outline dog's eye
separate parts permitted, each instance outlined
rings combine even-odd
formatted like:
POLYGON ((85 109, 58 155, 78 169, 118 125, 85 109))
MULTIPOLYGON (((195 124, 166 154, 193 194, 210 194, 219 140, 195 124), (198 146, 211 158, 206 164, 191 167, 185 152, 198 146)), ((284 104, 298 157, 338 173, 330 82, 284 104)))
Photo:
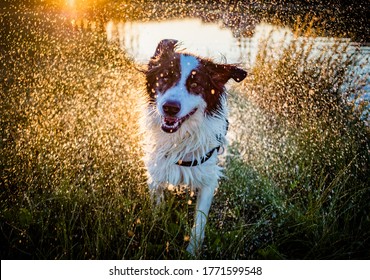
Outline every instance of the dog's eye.
POLYGON ((190 91, 195 94, 202 94, 204 93, 204 89, 201 83, 198 83, 194 81, 192 81, 188 86, 190 91))

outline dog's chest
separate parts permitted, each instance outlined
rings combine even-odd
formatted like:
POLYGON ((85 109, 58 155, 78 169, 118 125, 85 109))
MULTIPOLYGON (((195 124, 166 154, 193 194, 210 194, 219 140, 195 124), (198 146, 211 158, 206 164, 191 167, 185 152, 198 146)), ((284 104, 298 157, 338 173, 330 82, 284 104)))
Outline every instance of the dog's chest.
POLYGON ((152 126, 153 130, 148 140, 146 147, 146 154, 145 161, 151 181, 163 183, 170 183, 174 185, 186 184, 192 187, 198 188, 207 184, 207 182, 217 180, 221 175, 221 168, 217 166, 217 151, 212 152, 207 161, 202 160, 211 150, 225 143, 224 136, 220 138, 216 137, 213 131, 211 133, 208 125, 208 129, 200 129, 194 134, 187 133, 172 135, 165 134, 152 126), (194 161, 198 162, 197 166, 182 166, 181 162, 192 162, 194 161))

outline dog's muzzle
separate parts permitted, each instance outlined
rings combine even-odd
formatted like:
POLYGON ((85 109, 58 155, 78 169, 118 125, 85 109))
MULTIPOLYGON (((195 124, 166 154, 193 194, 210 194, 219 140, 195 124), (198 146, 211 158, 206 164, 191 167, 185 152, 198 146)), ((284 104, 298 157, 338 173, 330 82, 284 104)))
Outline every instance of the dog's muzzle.
POLYGON ((162 108, 166 116, 162 116, 162 123, 161 127, 164 132, 169 133, 173 133, 177 131, 180 127, 184 121, 185 121, 192 115, 197 111, 197 108, 194 109, 189 113, 183 117, 180 118, 176 116, 180 111, 181 109, 181 105, 179 102, 175 101, 167 101, 167 102, 163 104, 162 108))

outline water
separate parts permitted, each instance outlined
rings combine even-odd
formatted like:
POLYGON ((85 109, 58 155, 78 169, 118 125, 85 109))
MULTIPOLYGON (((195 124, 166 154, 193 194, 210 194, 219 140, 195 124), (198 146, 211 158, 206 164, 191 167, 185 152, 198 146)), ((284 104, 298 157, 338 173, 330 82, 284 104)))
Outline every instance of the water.
MULTIPOLYGON (((229 63, 244 63, 253 65, 258 49, 260 42, 268 37, 271 41, 269 46, 273 48, 280 48, 282 41, 289 43, 294 37, 293 31, 289 28, 262 23, 255 25, 252 37, 235 37, 232 30, 224 26, 222 22, 205 23, 201 19, 195 18, 185 18, 185 19, 158 21, 147 21, 119 22, 109 21, 106 25, 106 33, 108 41, 119 41, 122 48, 137 62, 146 62, 153 53, 159 41, 165 38, 171 38, 179 40, 182 48, 202 56, 220 59, 225 57, 229 63)), ((316 41, 317 47, 321 49, 327 45, 332 45, 336 39, 329 37, 317 37, 312 39, 316 41)), ((365 60, 370 57, 370 46, 361 46, 362 55, 365 60)), ((341 39, 344 43, 349 42, 349 39, 341 39)), ((275 50, 278 54, 281 50, 275 50)))
POLYGON ((227 55, 228 61, 232 62, 236 62, 242 58, 241 48, 238 45, 237 39, 233 37, 231 31, 222 27, 217 23, 209 23, 205 24, 199 19, 183 19, 181 20, 173 20, 157 22, 131 22, 114 24, 112 21, 107 24, 107 39, 110 41, 119 40, 121 47, 127 51, 136 61, 143 62, 147 61, 153 53, 159 41, 164 38, 171 38, 179 40, 182 48, 186 48, 190 52, 196 53, 202 56, 211 57, 216 57, 222 54, 227 55))
POLYGON ((242 63, 248 66, 253 63, 258 50, 258 42, 264 37, 271 32, 273 32, 272 36, 276 42, 291 31, 287 28, 279 28, 266 24, 260 24, 256 26, 254 36, 250 38, 238 38, 234 37, 231 29, 224 27, 221 22, 205 23, 196 18, 189 18, 185 19, 149 22, 137 22, 115 23, 111 21, 106 25, 107 41, 119 41, 121 47, 137 62, 147 62, 152 55, 159 41, 165 38, 171 38, 179 40, 181 43, 180 47, 187 51, 198 55, 215 59, 221 60, 226 58, 228 63, 242 63))
MULTIPOLYGON (((178 19, 162 21, 141 21, 118 22, 109 21, 106 25, 106 32, 107 40, 111 42, 118 41, 122 49, 138 63, 146 63, 153 54, 156 47, 159 41, 165 38, 177 39, 180 43, 180 48, 192 53, 219 61, 238 64, 249 69, 253 67, 261 42, 266 39, 270 40, 268 46, 277 58, 283 51, 282 46, 287 45, 294 39, 304 42, 311 40, 318 55, 340 41, 345 45, 350 44, 350 48, 346 51, 350 53, 360 48, 360 55, 358 58, 360 67, 351 70, 356 72, 357 75, 365 78, 365 83, 363 88, 365 92, 363 98, 370 99, 370 46, 359 46, 348 39, 337 39, 328 37, 302 38, 296 38, 290 28, 276 26, 269 24, 262 23, 255 25, 252 37, 235 37, 232 30, 224 26, 223 22, 204 22, 200 19, 196 18, 186 18, 184 19, 178 19)), ((331 55, 329 51, 326 55, 331 55)))
MULTIPOLYGON (((244 221, 250 218, 262 235, 273 233, 278 245, 293 235, 303 237, 302 243, 307 245, 307 236, 317 236, 317 230, 309 231, 314 221, 327 232, 328 248, 320 248, 321 237, 311 242, 317 250, 297 257, 312 257, 321 249, 334 257, 338 250, 330 251, 333 243, 342 244, 351 241, 338 257, 349 257, 356 248, 369 248, 362 240, 368 240, 369 205, 368 201, 369 153, 368 137, 356 123, 344 121, 335 114, 340 108, 330 108, 332 104, 310 103, 309 89, 320 97, 328 89, 314 74, 307 79, 285 79, 288 75, 279 75, 277 68, 265 66, 259 74, 253 69, 261 39, 269 37, 269 53, 279 58, 284 46, 292 42, 314 40, 317 55, 326 48, 325 56, 331 56, 330 48, 336 40, 329 38, 296 38, 290 29, 264 24, 255 25, 250 36, 241 36, 219 22, 207 23, 191 18, 181 20, 144 22, 134 21, 103 23, 63 16, 56 22, 54 13, 40 11, 33 13, 21 10, 19 15, 6 17, 2 22, 0 48, 6 47, 8 53, 0 52, 3 64, 2 70, 1 127, 2 183, 5 184, 2 216, 9 225, 2 236, 14 238, 8 256, 35 257, 30 241, 38 239, 40 231, 46 237, 36 252, 48 258, 90 258, 117 257, 111 250, 98 252, 101 232, 96 232, 98 244, 84 244, 85 237, 79 227, 60 227, 66 219, 73 220, 80 216, 87 219, 75 223, 87 227, 98 219, 122 220, 121 227, 115 232, 116 224, 100 229, 116 237, 132 230, 132 222, 145 210, 146 184, 142 165, 137 122, 141 108, 138 104, 138 91, 143 90, 143 80, 135 67, 122 58, 122 52, 101 42, 101 30, 108 41, 116 43, 139 63, 146 63, 160 39, 175 38, 183 42, 182 48, 200 55, 231 63, 239 63, 251 73, 247 81, 230 93, 230 135, 237 150, 227 170, 228 179, 224 181, 215 206, 222 209, 225 232, 233 229, 236 220, 226 213, 242 213, 244 221), (294 110, 282 111, 290 115, 279 122, 276 116, 290 96, 290 107, 316 113, 302 125, 296 121, 294 110), (279 94, 272 112, 259 105, 270 104, 275 92, 279 94), (304 224, 294 232, 279 236, 285 227, 304 224), (84 249, 81 254, 67 254, 76 244, 84 249), (29 219, 34 214, 42 221, 49 221, 45 226, 29 219), (62 220, 48 218, 52 212, 62 213, 62 220), (71 233, 71 242, 64 242, 66 229, 71 233), (325 114, 314 108, 313 104, 321 104, 325 114), (300 87, 300 81, 309 81, 308 87, 300 87), (307 213, 313 213, 307 221, 301 219, 307 213), (295 98, 297 93, 303 93, 306 99, 295 98), (362 230, 353 238, 353 228, 362 230), (49 252, 50 247, 59 246, 60 250, 49 252), (107 211, 100 212, 102 205, 108 205, 107 211), (267 217, 269 224, 261 228, 267 217), (13 225, 22 230, 15 233, 13 225), (349 226, 343 231, 343 223, 349 226)), ((132 242, 127 237, 116 251, 119 258, 143 258, 164 257, 157 254, 158 244, 169 240, 166 236, 161 240, 144 232, 150 245, 139 250, 127 250, 132 242)), ((260 238, 251 239, 242 232, 242 239, 247 241, 234 256, 248 258, 252 243, 256 250, 271 245, 260 238)), ((369 49, 362 46, 358 66, 354 71, 365 78, 369 73, 369 49)), ((321 65, 310 65, 324 71, 317 76, 332 85, 331 77, 336 78, 321 65)), ((220 250, 207 247, 207 256, 216 256, 220 250)), ((289 248, 296 247, 297 241, 279 255, 290 257, 289 248)), ((369 77, 363 84, 355 82, 369 91, 369 77)), ((113 248, 117 243, 114 237, 106 247, 113 248)), ((293 75, 298 67, 284 69, 293 75)), ((80 1, 68 0, 68 5, 72 6, 80 1)), ((358 47, 353 43, 348 52, 352 52, 358 47)), ((153 223, 154 228, 161 229, 163 225, 153 223)), ((294 56, 293 52, 284 57, 294 56)))

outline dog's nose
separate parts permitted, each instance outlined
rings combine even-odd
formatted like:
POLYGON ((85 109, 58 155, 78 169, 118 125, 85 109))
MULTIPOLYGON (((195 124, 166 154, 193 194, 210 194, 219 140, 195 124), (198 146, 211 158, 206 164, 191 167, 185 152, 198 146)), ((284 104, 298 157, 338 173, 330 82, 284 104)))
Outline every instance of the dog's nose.
POLYGON ((168 101, 164 103, 162 107, 163 107, 163 111, 168 115, 171 116, 175 116, 181 109, 181 104, 179 102, 175 101, 168 101))

